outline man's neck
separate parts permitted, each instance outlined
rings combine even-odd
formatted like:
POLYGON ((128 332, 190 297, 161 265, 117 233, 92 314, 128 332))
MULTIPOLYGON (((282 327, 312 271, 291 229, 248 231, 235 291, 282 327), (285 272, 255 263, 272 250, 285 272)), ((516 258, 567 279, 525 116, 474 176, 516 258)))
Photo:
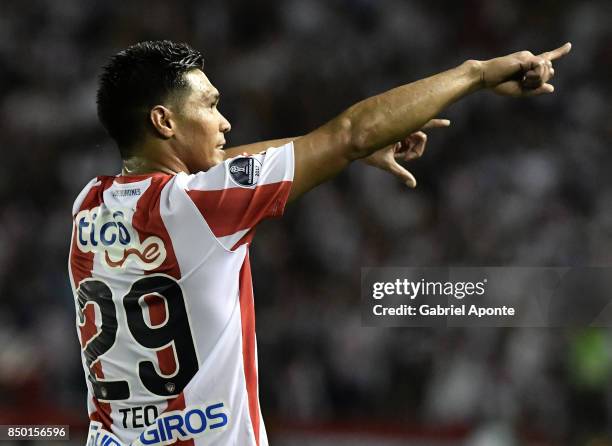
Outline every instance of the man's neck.
POLYGON ((132 151, 133 155, 127 158, 123 159, 122 175, 136 175, 154 173, 176 174, 180 172, 190 173, 184 162, 178 158, 175 154, 166 148, 156 148, 154 149, 148 148, 132 151))

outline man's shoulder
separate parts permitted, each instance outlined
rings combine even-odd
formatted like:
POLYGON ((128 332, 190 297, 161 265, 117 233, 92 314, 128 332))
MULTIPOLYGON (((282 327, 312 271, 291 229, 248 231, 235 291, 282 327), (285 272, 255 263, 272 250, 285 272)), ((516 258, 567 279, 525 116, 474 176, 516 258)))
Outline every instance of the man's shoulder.
POLYGON ((73 218, 81 209, 88 208, 95 202, 104 202, 111 197, 114 199, 127 198, 140 198, 146 190, 153 186, 153 190, 160 192, 163 187, 174 180, 177 176, 160 172, 160 173, 137 175, 102 175, 92 178, 83 188, 79 193, 73 203, 72 212, 73 218))
POLYGON ((82 206, 82 205, 90 191, 95 187, 99 186, 102 182, 103 176, 101 177, 96 176, 89 181, 78 194, 73 204, 72 211, 72 215, 73 217, 78 213, 82 206))

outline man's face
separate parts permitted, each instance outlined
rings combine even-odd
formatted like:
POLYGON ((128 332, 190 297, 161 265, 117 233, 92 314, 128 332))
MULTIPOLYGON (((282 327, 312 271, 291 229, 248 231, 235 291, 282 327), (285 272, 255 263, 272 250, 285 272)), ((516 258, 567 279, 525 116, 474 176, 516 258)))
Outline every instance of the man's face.
POLYGON ((175 113, 175 121, 176 125, 174 137, 177 144, 177 152, 182 161, 186 164, 190 172, 205 171, 223 161, 224 157, 223 146, 225 142, 224 134, 231 129, 230 123, 221 114, 218 109, 219 93, 202 71, 194 69, 184 75, 188 85, 187 90, 172 108, 175 113))

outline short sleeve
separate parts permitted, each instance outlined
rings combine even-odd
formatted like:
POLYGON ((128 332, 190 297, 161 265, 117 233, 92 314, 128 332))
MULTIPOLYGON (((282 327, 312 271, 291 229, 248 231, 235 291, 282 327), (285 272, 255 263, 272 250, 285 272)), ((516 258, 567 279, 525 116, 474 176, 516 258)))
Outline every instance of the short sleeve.
POLYGON ((219 238, 242 234, 253 228, 265 218, 280 217, 283 213, 290 191, 294 173, 294 161, 293 142, 280 147, 271 148, 259 154, 231 158, 205 172, 190 175, 186 184, 186 192, 199 210, 215 236, 219 238))

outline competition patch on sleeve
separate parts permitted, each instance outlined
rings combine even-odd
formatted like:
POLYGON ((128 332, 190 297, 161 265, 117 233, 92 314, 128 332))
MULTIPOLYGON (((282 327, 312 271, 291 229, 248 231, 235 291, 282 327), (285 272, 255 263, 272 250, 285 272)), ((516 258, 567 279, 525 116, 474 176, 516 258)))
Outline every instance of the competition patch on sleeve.
POLYGON ((259 178, 261 170, 261 163, 253 157, 240 157, 230 162, 228 167, 231 179, 239 186, 248 187, 256 184, 259 178))

